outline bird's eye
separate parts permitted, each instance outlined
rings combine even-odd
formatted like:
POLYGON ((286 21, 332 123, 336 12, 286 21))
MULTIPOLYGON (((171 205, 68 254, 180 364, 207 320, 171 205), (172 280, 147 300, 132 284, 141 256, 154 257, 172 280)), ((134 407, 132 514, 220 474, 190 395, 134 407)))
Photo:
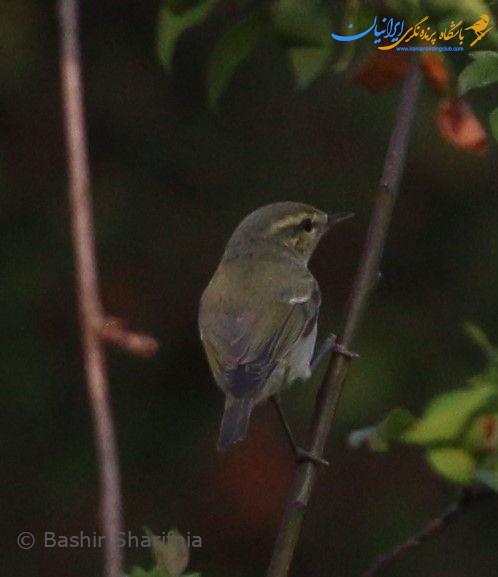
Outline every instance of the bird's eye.
POLYGON ((313 222, 310 218, 306 218, 301 222, 301 226, 303 230, 307 232, 311 232, 313 228, 313 222))

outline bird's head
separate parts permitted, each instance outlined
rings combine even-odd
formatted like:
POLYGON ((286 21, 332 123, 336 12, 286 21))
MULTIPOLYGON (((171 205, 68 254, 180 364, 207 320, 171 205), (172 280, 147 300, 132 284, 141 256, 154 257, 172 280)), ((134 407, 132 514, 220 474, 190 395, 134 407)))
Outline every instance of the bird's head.
POLYGON ((310 205, 294 202, 279 202, 261 207, 250 214, 241 222, 233 234, 227 246, 227 254, 239 254, 259 249, 266 250, 282 250, 289 251, 295 256, 307 263, 322 236, 334 225, 353 216, 353 213, 344 213, 328 214, 310 205))

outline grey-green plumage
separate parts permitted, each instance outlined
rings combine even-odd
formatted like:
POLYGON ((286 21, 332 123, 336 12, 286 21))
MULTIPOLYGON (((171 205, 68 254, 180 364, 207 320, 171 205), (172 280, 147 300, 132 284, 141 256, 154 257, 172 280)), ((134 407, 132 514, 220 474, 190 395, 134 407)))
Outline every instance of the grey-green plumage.
POLYGON ((307 379, 310 375, 310 364, 316 340, 318 314, 321 300, 318 284, 307 268, 308 261, 321 237, 331 224, 331 218, 325 213, 304 203, 282 202, 263 207, 253 212, 240 223, 230 239, 218 268, 202 296, 199 314, 199 326, 201 337, 214 378, 226 396, 225 407, 217 449, 223 450, 246 437, 252 409, 297 379, 307 379))

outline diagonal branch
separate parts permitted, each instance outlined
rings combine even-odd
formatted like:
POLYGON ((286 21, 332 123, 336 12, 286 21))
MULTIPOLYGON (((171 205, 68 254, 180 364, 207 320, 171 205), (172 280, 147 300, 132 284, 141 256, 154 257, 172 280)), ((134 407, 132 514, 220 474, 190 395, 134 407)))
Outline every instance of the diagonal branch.
MULTIPOLYGON (((413 60, 410 71, 404 81, 394 127, 386 156, 379 192, 377 196, 363 252, 352 290, 344 331, 339 342, 348 349, 371 291, 379 275, 379 266, 404 167, 411 126, 420 90, 421 76, 417 60, 413 60)), ((298 466, 276 542, 268 571, 266 577, 287 577, 299 537, 305 513, 316 477, 316 465, 307 460, 298 466)), ((317 397, 311 430, 311 452, 318 457, 322 456, 341 395, 349 361, 345 356, 333 353, 317 397)))
POLYGON ((471 507, 479 503, 492 497, 496 497, 496 493, 491 489, 483 487, 462 490, 458 499, 447 507, 442 514, 430 521, 414 535, 408 539, 402 544, 388 553, 378 556, 367 570, 363 573, 362 577, 377 577, 380 573, 394 562, 404 557, 411 552, 419 548, 426 542, 455 522, 465 512, 471 507))

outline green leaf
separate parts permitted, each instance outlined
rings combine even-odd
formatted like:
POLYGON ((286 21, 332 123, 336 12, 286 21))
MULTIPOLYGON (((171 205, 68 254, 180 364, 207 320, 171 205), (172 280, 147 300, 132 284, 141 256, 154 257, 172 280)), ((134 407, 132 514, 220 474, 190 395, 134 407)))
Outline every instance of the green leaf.
MULTIPOLYGON (((470 336, 486 355, 491 365, 496 365, 498 368, 498 348, 493 345, 489 340, 483 331, 478 327, 470 323, 466 325, 468 333, 470 336)), ((498 114, 498 108, 493 112, 498 114)))
POLYGON ((296 84, 299 89, 304 89, 320 75, 327 67, 331 59, 333 44, 330 33, 333 28, 330 12, 324 3, 319 0, 280 0, 271 7, 271 17, 274 29, 280 42, 288 48, 287 54, 296 84))
POLYGON ((330 34, 332 30, 331 14, 321 0, 280 0, 271 7, 271 19, 278 38, 285 45, 291 47, 319 47, 326 42, 332 43, 330 34))
POLYGON ((469 383, 473 386, 485 386, 490 385, 498 388, 498 348, 492 345, 487 337, 481 329, 474 325, 468 324, 466 327, 468 333, 474 341, 484 353, 487 357, 489 365, 486 371, 471 378, 469 383))
POLYGON ((426 4, 426 8, 430 7, 431 11, 441 14, 446 14, 452 17, 456 22, 461 19, 463 19, 472 23, 486 13, 492 17, 488 4, 483 0, 439 0, 436 2, 431 2, 426 4))
MULTIPOLYGON (((338 33, 342 35, 346 35, 350 34, 349 24, 354 23, 358 29, 362 29, 364 19, 369 18, 370 14, 362 10, 359 0, 347 0, 345 6, 342 17, 342 27, 338 29, 338 33)), ((339 47, 340 54, 333 66, 334 73, 341 73, 347 70, 353 61, 357 47, 357 42, 343 42, 341 47, 339 47)), ((369 21, 365 27, 366 30, 370 25, 369 21)))
POLYGON ((169 2, 162 7, 159 14, 157 36, 157 46, 159 58, 161 62, 166 68, 170 70, 172 65, 173 55, 179 37, 188 29, 198 25, 205 21, 218 1, 219 0, 204 0, 189 7, 185 10, 178 12, 178 6, 171 6, 169 2))
POLYGON ((496 141, 498 141, 498 108, 497 108, 491 112, 489 117, 489 121, 491 126, 491 131, 496 141))
POLYGON ((387 440, 392 441, 400 440, 406 430, 414 424, 416 420, 414 416, 407 410, 402 408, 396 408, 388 415, 384 421, 379 424, 379 432, 382 437, 387 440))
POLYGON ((181 575, 188 565, 189 559, 189 552, 185 538, 175 529, 169 532, 164 540, 162 538, 155 536, 153 532, 146 528, 145 531, 151 542, 153 555, 157 566, 165 576, 176 577, 181 575))
POLYGON ((220 98, 230 82, 237 67, 248 57, 263 38, 267 29, 267 13, 263 10, 259 10, 240 21, 223 34, 216 44, 210 56, 208 70, 208 99, 210 107, 216 110, 220 98))
POLYGON ((292 70, 296 83, 297 88, 302 89, 306 88, 326 69, 331 57, 332 51, 329 44, 323 47, 306 47, 292 48, 288 50, 288 54, 292 70))
POLYGON ((470 337, 482 350, 490 359, 496 356, 498 350, 493 346, 484 332, 481 328, 471 323, 467 323, 465 326, 467 332, 470 337))
POLYGON ((472 89, 486 86, 498 82, 498 52, 490 51, 478 51, 469 53, 474 58, 474 62, 470 64, 460 73, 458 81, 460 94, 464 94, 472 89))
POLYGON ((498 402, 498 390, 490 385, 472 388, 455 390, 440 396, 431 402, 420 419, 402 435, 401 439, 405 442, 423 445, 448 442, 456 440, 464 431, 465 426, 469 423, 470 419, 480 411, 498 402))
POLYGON ((349 438, 349 442, 352 447, 358 448, 366 443, 371 450, 380 452, 387 450, 389 441, 396 441, 401 439, 403 434, 416 420, 409 411, 401 408, 395 408, 389 414, 379 425, 351 432, 349 438))
POLYGON ((431 448, 427 453, 427 458, 430 464, 436 472, 451 482, 464 485, 469 484, 474 480, 475 468, 475 461, 469 453, 461 449, 451 447, 431 448))
POLYGON ((490 470, 478 468, 475 472, 475 480, 486 485, 492 489, 498 492, 498 472, 490 470))

